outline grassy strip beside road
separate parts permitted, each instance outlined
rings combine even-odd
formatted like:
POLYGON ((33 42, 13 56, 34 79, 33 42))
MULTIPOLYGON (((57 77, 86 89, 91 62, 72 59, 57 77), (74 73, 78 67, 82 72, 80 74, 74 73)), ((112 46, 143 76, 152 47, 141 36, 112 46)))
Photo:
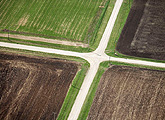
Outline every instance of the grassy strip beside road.
POLYGON ((34 56, 38 56, 50 58, 54 59, 55 58, 63 59, 73 61, 79 62, 81 64, 88 64, 88 68, 89 67, 89 63, 85 60, 81 58, 72 56, 67 56, 51 53, 47 53, 35 51, 26 50, 13 48, 3 47, 0 46, 0 50, 6 52, 16 53, 17 55, 17 53, 20 54, 30 55, 34 56))
POLYGON ((130 4, 129 6, 129 2, 128 0, 124 0, 119 12, 119 13, 114 26, 110 37, 108 45, 105 52, 106 54, 114 57, 123 58, 134 59, 147 61, 156 62, 165 63, 165 61, 161 60, 156 60, 147 58, 143 58, 130 56, 124 55, 116 51, 116 45, 119 38, 122 30, 124 26, 128 16, 130 10, 129 7, 131 7, 131 6, 133 2, 133 0, 130 0, 130 4), (117 53, 117 55, 114 54, 117 53))
POLYGON ((128 66, 134 67, 143 68, 155 70, 160 70, 165 71, 165 68, 154 67, 150 66, 139 65, 135 64, 131 64, 119 62, 112 61, 108 63, 114 65, 128 66))
POLYGON ((27 45, 34 46, 42 47, 51 48, 63 50, 73 51, 78 52, 76 51, 81 52, 91 52, 92 50, 92 49, 80 47, 69 46, 65 45, 59 44, 50 43, 37 41, 25 40, 18 39, 12 38, 11 37, 9 42, 8 38, 4 37, 0 37, 0 41, 12 43, 27 45))
POLYGON ((92 104, 95 94, 96 91, 101 77, 102 75, 109 66, 108 62, 102 62, 100 65, 96 75, 93 81, 89 90, 86 98, 80 113, 78 119, 79 120, 86 120, 87 117, 90 110, 90 108, 92 104))
MULTIPOLYGON (((10 38, 11 41, 14 42, 21 44, 36 46, 44 47, 48 47, 58 49, 71 51, 82 52, 90 52, 95 50, 99 44, 100 41, 105 29, 109 19, 114 7, 116 0, 110 0, 110 2, 107 2, 105 7, 103 8, 99 8, 104 10, 102 10, 101 18, 100 16, 99 20, 97 24, 97 28, 95 28, 95 37, 94 37, 90 39, 89 40, 89 44, 90 42, 89 48, 85 48, 79 47, 69 46, 58 44, 49 43, 36 41, 27 40, 23 40, 19 39, 10 38), (94 40, 91 40, 92 39, 94 40)), ((8 38, 0 37, 1 41, 8 42, 11 42, 7 40, 9 39, 8 38)))
POLYGON ((63 104, 59 114, 57 120, 66 120, 68 117, 72 107, 79 91, 81 87, 83 81, 85 77, 85 75, 89 66, 90 65, 86 63, 82 65, 81 68, 81 69, 77 74, 70 87, 66 97, 63 104))
POLYGON ((38 52, 26 50, 14 49, 12 48, 0 47, 0 51, 9 52, 20 54, 24 54, 28 55, 39 56, 51 58, 57 58, 70 60, 74 61, 72 60, 79 62, 80 64, 80 70, 79 70, 71 84, 67 94, 64 101, 61 109, 57 119, 59 120, 63 120, 67 119, 68 116, 71 110, 72 106, 73 105, 79 91, 82 84, 87 71, 89 66, 89 63, 83 59, 75 57, 72 57, 60 55, 52 54, 48 53, 38 52))
POLYGON ((9 42, 15 43, 27 45, 42 47, 52 48, 57 49, 73 51, 80 52, 90 52, 96 49, 100 41, 106 27, 108 21, 113 10, 116 0, 110 0, 110 2, 108 2, 107 1, 106 6, 103 11, 98 23, 100 25, 97 25, 97 35, 95 37, 95 41, 94 43, 90 41, 88 42, 91 43, 89 48, 85 48, 79 47, 69 46, 57 44, 43 42, 27 40, 16 39, 14 38, 10 38, 10 41, 7 39, 9 38, 1 37, 0 36, 1 41, 5 42, 9 42))
POLYGON ((82 63, 86 63, 87 61, 81 58, 71 56, 67 56, 51 53, 47 53, 35 51, 26 50, 22 49, 11 48, 5 47, 1 47, 0 45, 0 50, 6 52, 16 53, 17 55, 17 53, 22 54, 28 55, 37 56, 45 57, 54 59, 55 58, 63 59, 67 60, 74 61, 82 63))
POLYGON ((40 1, 36 0, 15 0, 9 1, 5 0, 1 0, 1 4, 0 8, 1 12, 0 23, 0 29, 7 32, 9 28, 11 34, 12 32, 19 33, 34 36, 48 37, 49 38, 64 39, 70 41, 80 41, 84 43, 86 43, 87 42, 86 37, 88 34, 88 32, 93 33, 93 29, 89 31, 90 27, 95 27, 96 24, 101 14, 101 12, 103 8, 99 6, 104 6, 107 0, 101 0, 95 1, 87 0, 89 1, 83 0, 69 0, 71 1, 65 0, 61 1, 57 0, 44 0, 40 1))
POLYGON ((130 0, 130 4, 129 5, 129 0, 124 0, 121 7, 119 12, 114 26, 110 37, 108 45, 106 49, 106 54, 111 55, 109 56, 114 56, 114 53, 117 51, 115 50, 117 42, 120 36, 122 30, 124 26, 128 16, 130 9, 129 7, 131 7, 133 0, 130 0))
POLYGON ((108 22, 114 7, 116 0, 110 0, 110 2, 109 2, 107 7, 105 13, 101 13, 104 15, 101 19, 102 19, 100 24, 101 24, 99 27, 96 37, 94 41, 94 43, 93 41, 91 45, 90 43, 90 49, 95 50, 98 46, 102 37, 103 34, 108 22))
POLYGON ((91 45, 93 45, 95 41, 98 31, 102 22, 107 9, 110 2, 110 0, 108 0, 104 6, 103 10, 102 11, 101 15, 96 25, 93 33, 92 38, 90 42, 91 45))
POLYGON ((92 104, 93 100, 95 96, 96 91, 101 77, 106 70, 106 69, 112 65, 117 65, 128 66, 137 67, 149 69, 158 70, 165 71, 165 68, 160 68, 148 66, 144 66, 140 65, 130 64, 118 62, 110 61, 112 62, 107 61, 106 62, 102 62, 99 67, 98 71, 94 79, 89 91, 84 103, 79 116, 78 120, 85 120, 87 117, 90 110, 90 108, 92 104))
POLYGON ((120 54, 120 53, 116 51, 116 55, 114 54, 110 56, 118 58, 124 58, 138 60, 148 61, 152 62, 165 63, 165 61, 161 60, 157 60, 148 58, 143 58, 130 56, 122 54, 120 54))

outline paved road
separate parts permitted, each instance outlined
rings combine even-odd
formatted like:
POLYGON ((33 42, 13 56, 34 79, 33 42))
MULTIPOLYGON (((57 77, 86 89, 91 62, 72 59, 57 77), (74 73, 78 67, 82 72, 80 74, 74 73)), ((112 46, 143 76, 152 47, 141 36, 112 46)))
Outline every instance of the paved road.
POLYGON ((60 50, 55 49, 38 47, 25 45, 15 44, 10 43, 0 42, 0 46, 14 48, 29 50, 42 52, 59 54, 64 55, 80 57, 85 59, 90 63, 90 67, 87 73, 79 92, 73 106, 69 115, 68 120, 76 120, 78 117, 85 99, 92 82, 96 74, 99 67, 99 64, 104 61, 113 61, 129 63, 135 64, 152 66, 156 67, 160 67, 165 68, 165 63, 159 63, 144 61, 140 60, 136 60, 120 58, 111 57, 105 54, 104 52, 107 46, 110 36, 112 29, 114 25, 115 21, 123 0, 117 0, 113 11, 106 28, 102 38, 98 47, 94 52, 88 53, 81 53, 68 51, 60 50))
POLYGON ((99 65, 101 62, 109 60, 109 56, 108 56, 104 53, 108 43, 111 33, 112 30, 114 25, 120 8, 123 1, 124 0, 117 0, 116 2, 113 10, 107 25, 100 42, 98 47, 94 52, 87 54, 86 54, 82 57, 87 60, 88 60, 89 64, 90 62, 90 67, 88 72, 81 87, 81 89, 78 94, 74 104, 68 118, 68 120, 76 120, 78 117, 84 102, 87 94, 95 76, 99 67, 99 65))

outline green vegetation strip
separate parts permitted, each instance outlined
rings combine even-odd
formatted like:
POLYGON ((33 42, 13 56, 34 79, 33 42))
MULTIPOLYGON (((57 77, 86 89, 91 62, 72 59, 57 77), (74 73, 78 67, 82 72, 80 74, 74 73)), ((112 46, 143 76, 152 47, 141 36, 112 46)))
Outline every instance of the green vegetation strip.
POLYGON ((158 70, 165 71, 165 68, 161 68, 148 66, 144 66, 140 65, 130 64, 119 62, 113 62, 105 61, 107 62, 102 62, 99 67, 98 71, 93 81, 88 93, 82 108, 80 114, 78 118, 78 120, 85 120, 87 117, 91 107, 93 100, 95 96, 96 91, 99 84, 100 79, 103 74, 107 69, 109 66, 113 65, 117 65, 128 66, 137 67, 149 69, 158 70))
POLYGON ((96 25, 95 29, 93 33, 93 36, 90 42, 90 44, 94 45, 92 44, 94 43, 99 29, 102 22, 107 9, 110 2, 110 0, 108 0, 104 6, 103 10, 102 11, 101 15, 96 25))
POLYGON ((114 57, 119 58, 125 58, 129 59, 140 60, 154 62, 161 63, 165 63, 165 61, 161 60, 157 60, 148 58, 143 58, 130 56, 125 55, 121 54, 120 53, 116 51, 116 53, 117 55, 114 54, 110 56, 114 57))
POLYGON ((100 65, 96 75, 93 81, 89 90, 86 98, 80 113, 78 119, 79 120, 86 120, 87 117, 91 106, 96 92, 100 79, 102 75, 109 66, 109 62, 102 62, 100 65))
POLYGON ((162 68, 150 66, 146 66, 142 65, 132 64, 120 62, 110 61, 112 62, 107 62, 112 65, 116 65, 129 66, 133 67, 144 68, 148 69, 157 70, 165 71, 165 68, 162 68))
POLYGON ((66 97, 63 104, 59 115, 58 116, 57 120, 66 120, 68 117, 72 107, 79 91, 81 87, 81 86, 86 74, 85 74, 87 71, 89 64, 85 63, 87 64, 83 64, 80 71, 78 73, 73 81, 71 86, 70 87, 66 97))
POLYGON ((39 52, 32 51, 26 50, 17 49, 2 47, 0 47, 0 51, 16 53, 23 54, 31 55, 35 56, 39 56, 51 58, 57 58, 70 60, 74 61, 73 60, 78 62, 82 65, 81 66, 80 70, 79 70, 71 84, 65 99, 64 101, 61 109, 57 119, 60 120, 64 120, 68 118, 66 117, 68 117, 72 107, 82 84, 87 71, 89 67, 89 63, 86 61, 80 58, 74 57, 65 56, 54 54, 39 52))
POLYGON ((165 61, 161 60, 156 60, 147 58, 143 58, 130 56, 124 55, 116 51, 116 45, 121 33, 127 19, 130 9, 131 6, 133 2, 133 0, 124 0, 122 5, 121 7, 118 15, 113 29, 110 37, 108 45, 106 49, 106 54, 114 57, 122 58, 126 58, 140 60, 149 61, 154 62, 165 63, 165 61), (116 52, 117 56, 115 54, 116 52))
POLYGON ((4 37, 0 37, 0 41, 4 42, 13 43, 26 45, 35 46, 42 47, 51 48, 65 50, 79 52, 90 52, 93 50, 89 48, 78 47, 70 46, 59 44, 50 43, 38 41, 24 40, 20 39, 10 38, 10 40, 7 39, 9 38, 4 37))
POLYGON ((1 4, 0 8, 1 14, 0 21, 0 29, 7 32, 9 29, 11 33, 15 31, 17 31, 14 33, 19 33, 27 35, 39 36, 46 37, 50 38, 63 39, 71 41, 80 41, 84 43, 88 42, 87 41, 87 36, 89 32, 92 33, 95 31, 90 31, 90 27, 95 27, 93 28, 97 27, 95 26, 100 17, 102 12, 101 12, 103 8, 99 6, 104 6, 105 4, 108 0, 61 0, 63 1, 55 0, 28 0, 30 1, 24 0, 12 0, 7 2, 7 0, 1 0, 1 4), (96 21, 93 23, 91 22, 96 21))
POLYGON ((82 63, 89 63, 87 61, 83 59, 78 57, 68 56, 61 55, 52 53, 47 53, 35 51, 26 50, 13 48, 3 47, 0 46, 0 50, 6 52, 10 52, 14 53, 18 54, 16 53, 29 55, 38 56, 45 57, 56 58, 68 60, 74 61, 82 63))
POLYGON ((106 53, 111 56, 113 56, 116 51, 115 52, 116 44, 120 36, 122 30, 124 26, 128 16, 130 9, 130 8, 132 4, 133 0, 123 0, 123 2, 118 14, 115 24, 112 31, 108 45, 106 49, 106 53))
POLYGON ((25 40, 10 38, 10 41, 8 41, 8 38, 2 37, 0 37, 0 40, 5 42, 9 42, 21 44, 36 46, 45 47, 53 48, 58 49, 66 50, 70 51, 83 52, 89 52, 94 51, 97 47, 103 34, 105 29, 110 16, 113 10, 116 0, 110 0, 110 1, 108 0, 105 5, 104 8, 100 8, 102 11, 101 16, 100 16, 98 21, 97 22, 96 20, 97 24, 93 26, 98 26, 95 29, 95 37, 93 38, 95 42, 92 42, 92 40, 89 40, 90 46, 89 48, 85 48, 79 47, 69 46, 58 44, 49 43, 37 41, 25 40))
POLYGON ((95 37, 94 42, 89 42, 90 44, 90 49, 95 50, 98 46, 102 37, 103 34, 108 22, 114 7, 116 0, 111 0, 107 2, 106 5, 106 9, 105 7, 103 12, 102 13, 102 17, 101 15, 99 22, 97 23, 101 25, 100 26, 98 25, 97 29, 99 29, 94 31, 98 31, 96 36, 95 37))

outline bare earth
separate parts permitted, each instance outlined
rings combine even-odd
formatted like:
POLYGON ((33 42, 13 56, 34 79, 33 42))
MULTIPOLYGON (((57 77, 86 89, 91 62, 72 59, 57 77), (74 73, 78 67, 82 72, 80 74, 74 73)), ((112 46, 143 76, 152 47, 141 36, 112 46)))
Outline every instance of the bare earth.
POLYGON ((109 61, 107 60, 123 62, 136 64, 154 66, 165 67, 165 65, 162 63, 148 62, 147 61, 135 60, 120 58, 116 58, 107 56, 104 52, 105 49, 103 48, 106 48, 107 42, 108 42, 111 31, 115 22, 116 17, 119 9, 122 2, 122 0, 117 0, 114 9, 107 26, 101 41, 99 47, 94 52, 88 53, 80 53, 68 51, 54 49, 37 47, 24 45, 15 44, 0 42, 0 46, 13 48, 30 50, 35 51, 45 52, 50 53, 54 53, 64 55, 74 56, 83 58, 87 60, 90 64, 90 67, 88 72, 87 73, 79 93, 72 108, 71 112, 68 118, 70 120, 72 120, 77 119, 82 106, 89 89, 95 75, 98 69, 100 63, 104 61, 109 61))
MULTIPOLYGON (((77 42, 64 41, 53 39, 44 38, 38 37, 29 36, 19 35, 10 34, 9 37, 13 38, 26 40, 37 41, 50 43, 59 44, 71 46, 76 46, 80 47, 78 46, 83 47, 88 47, 88 44, 85 44, 77 42)), ((4 34, 0 33, 0 37, 8 37, 8 34, 4 34)))
POLYGON ((124 66, 113 66, 107 70, 102 77, 100 82, 91 108, 88 116, 87 120, 164 120, 165 118, 165 71, 148 70, 148 69, 137 68, 124 66))
POLYGON ((121 53, 128 55, 140 57, 149 58, 160 60, 165 60, 165 21, 165 0, 134 0, 134 2, 129 15, 126 23, 122 31, 122 33, 117 44, 117 50, 121 53))
POLYGON ((0 52, 0 109, 0 120, 38 120, 51 120, 56 119, 61 107, 70 85, 73 79, 77 72, 78 68, 78 64, 72 62, 66 61, 59 59, 55 59, 38 57, 34 57, 22 55, 4 53, 0 52))

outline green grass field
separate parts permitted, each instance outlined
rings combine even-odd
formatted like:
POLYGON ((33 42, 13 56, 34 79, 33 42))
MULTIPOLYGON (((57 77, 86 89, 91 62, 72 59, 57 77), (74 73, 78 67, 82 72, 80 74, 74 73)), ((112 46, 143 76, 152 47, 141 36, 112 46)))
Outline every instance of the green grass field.
POLYGON ((87 43, 90 38, 91 40, 93 36, 100 17, 108 0, 61 0, 63 1, 55 0, 4 0, 0 0, 0 29, 8 29, 12 31, 16 31, 30 33, 33 35, 38 35, 42 36, 53 37, 52 36, 57 39, 62 39, 74 41, 79 41, 85 43, 87 43))

